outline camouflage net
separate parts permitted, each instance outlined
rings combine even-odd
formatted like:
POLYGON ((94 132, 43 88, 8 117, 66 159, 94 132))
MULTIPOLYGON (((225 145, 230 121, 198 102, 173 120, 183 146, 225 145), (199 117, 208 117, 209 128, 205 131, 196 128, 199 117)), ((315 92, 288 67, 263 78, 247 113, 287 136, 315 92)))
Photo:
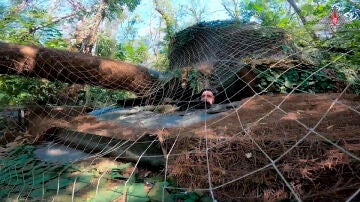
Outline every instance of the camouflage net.
MULTIPOLYGON (((0 169, 1 198, 28 200, 53 200, 58 201, 79 200, 110 201, 186 201, 228 201, 257 200, 266 201, 289 200, 305 201, 318 200, 346 200, 350 201, 359 199, 360 185, 360 98, 351 91, 354 84, 338 80, 331 67, 350 53, 338 53, 334 60, 319 63, 291 40, 290 34, 279 28, 217 21, 195 25, 176 34, 169 47, 170 78, 159 82, 165 87, 170 79, 174 79, 174 86, 186 86, 180 93, 191 91, 185 96, 179 96, 179 91, 161 91, 160 103, 156 100, 150 104, 145 99, 142 107, 123 108, 115 106, 94 106, 95 110, 84 107, 76 108, 63 106, 58 108, 41 106, 16 110, 14 115, 26 118, 27 126, 20 132, 16 126, 19 122, 13 121, 15 126, 2 129, 0 169), (71 159, 66 162, 46 162, 35 155, 36 151, 54 152, 52 158, 56 157, 56 152, 50 149, 59 145, 84 151, 86 156, 71 159), (217 104, 210 108, 194 109, 189 98, 204 89, 211 89, 216 93, 217 104), (181 111, 172 104, 180 98, 190 105, 181 111), (265 95, 269 92, 284 94, 265 95), (170 106, 163 103, 169 99, 170 106)), ((145 82, 136 84, 157 93, 161 87, 145 82)), ((11 113, 3 110, 2 117, 12 117, 11 113)), ((67 153, 76 153, 73 149, 67 153)))

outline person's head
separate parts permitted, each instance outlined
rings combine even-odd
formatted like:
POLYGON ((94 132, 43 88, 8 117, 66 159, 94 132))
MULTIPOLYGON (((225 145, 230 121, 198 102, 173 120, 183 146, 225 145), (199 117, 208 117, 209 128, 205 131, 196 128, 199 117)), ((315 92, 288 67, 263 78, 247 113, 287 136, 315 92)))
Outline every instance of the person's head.
POLYGON ((201 94, 201 101, 205 101, 209 103, 210 105, 214 104, 215 100, 215 96, 212 90, 208 89, 204 89, 201 94))

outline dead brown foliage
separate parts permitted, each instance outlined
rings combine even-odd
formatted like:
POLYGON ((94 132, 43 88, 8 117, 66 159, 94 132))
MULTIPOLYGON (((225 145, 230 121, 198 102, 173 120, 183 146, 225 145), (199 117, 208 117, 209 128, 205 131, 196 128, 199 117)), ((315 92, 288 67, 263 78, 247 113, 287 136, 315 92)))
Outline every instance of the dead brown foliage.
POLYGON ((192 190, 209 188, 208 167, 210 168, 211 182, 216 198, 220 201, 276 201, 293 197, 289 189, 281 178, 269 159, 274 160, 274 165, 300 198, 306 201, 330 201, 343 200, 352 195, 360 187, 360 163, 358 159, 360 155, 360 97, 355 95, 344 95, 335 103, 332 103, 340 94, 295 94, 287 97, 283 95, 269 95, 253 97, 242 101, 242 105, 237 109, 227 111, 215 119, 207 121, 206 128, 204 123, 197 123, 190 127, 165 129, 160 131, 143 129, 135 126, 124 126, 109 122, 101 122, 88 115, 71 116, 65 120, 60 113, 48 119, 38 115, 41 123, 34 119, 31 129, 33 134, 39 134, 47 128, 61 125, 73 129, 105 136, 123 139, 134 139, 145 133, 157 133, 166 153, 170 153, 168 165, 168 176, 175 179, 179 186, 192 190), (312 127, 316 133, 309 131, 312 127), (347 152, 341 151, 339 147, 343 148, 347 152), (170 149, 175 142, 174 149, 170 149), (275 107, 285 100, 280 106, 275 107))
MULTIPOLYGON (((335 99, 340 94, 322 95, 308 95, 300 94, 292 95, 280 106, 287 114, 275 108, 286 96, 262 96, 245 100, 239 109, 230 111, 221 118, 209 122, 205 130, 204 123, 172 133, 179 134, 175 147, 172 151, 169 160, 169 175, 177 180, 180 187, 186 187, 190 189, 209 188, 208 165, 211 176, 211 183, 215 190, 216 197, 222 201, 255 201, 276 201, 292 197, 290 191, 271 163, 269 158, 275 161, 276 166, 284 177, 291 185, 292 189, 304 200, 329 201, 343 200, 352 195, 360 185, 360 162, 327 141, 328 140, 343 148, 358 158, 360 154, 360 96, 347 95, 342 98, 332 107, 327 115, 320 121, 335 99), (319 123, 314 130, 325 138, 322 138, 300 124, 305 124, 309 129, 319 123), (210 148, 208 154, 209 162, 206 158, 206 148, 210 148), (352 107, 356 111, 351 110, 348 106, 352 107), (306 135, 306 139, 302 139, 306 135)), ((167 139, 169 149, 174 141, 174 135, 167 139)))

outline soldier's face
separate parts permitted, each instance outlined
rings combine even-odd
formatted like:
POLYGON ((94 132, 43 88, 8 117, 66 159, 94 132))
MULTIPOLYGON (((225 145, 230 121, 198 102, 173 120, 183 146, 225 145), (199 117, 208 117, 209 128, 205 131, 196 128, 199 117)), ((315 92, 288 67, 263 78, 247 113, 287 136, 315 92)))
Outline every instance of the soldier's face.
POLYGON ((210 104, 212 105, 213 103, 214 105, 215 97, 211 91, 207 90, 203 92, 201 96, 201 101, 206 101, 210 104))

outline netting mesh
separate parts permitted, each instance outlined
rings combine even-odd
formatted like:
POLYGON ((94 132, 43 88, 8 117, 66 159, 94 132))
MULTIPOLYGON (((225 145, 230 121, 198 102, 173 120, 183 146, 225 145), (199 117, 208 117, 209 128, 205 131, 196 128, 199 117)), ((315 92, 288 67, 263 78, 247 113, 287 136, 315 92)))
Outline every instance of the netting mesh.
MULTIPOLYGON (((161 79, 145 69, 128 65, 119 67, 118 63, 73 53, 42 50, 35 52, 28 48, 13 49, 29 55, 26 59, 14 54, 9 63, 1 63, 1 73, 19 73, 28 77, 39 77, 66 82, 103 86, 108 88, 130 90, 138 96, 118 101, 118 105, 94 106, 73 107, 67 106, 56 107, 47 105, 11 108, 4 108, 1 113, 2 121, 7 127, 1 130, 0 197, 8 200, 53 201, 87 200, 104 201, 148 201, 215 200, 219 201, 338 200, 359 201, 360 183, 360 99, 353 89, 359 86, 358 79, 351 83, 334 77, 335 67, 343 65, 342 59, 352 54, 352 50, 333 54, 333 59, 323 61, 317 57, 318 51, 310 51, 293 43, 291 34, 280 28, 264 27, 254 24, 242 24, 229 21, 217 21, 197 24, 176 34, 169 47, 170 72, 161 79), (215 96, 215 104, 211 105, 201 100, 199 95, 205 90, 211 90, 215 96), (39 69, 28 74, 30 66, 39 69)), ((8 61, 7 56, 1 55, 0 59, 8 61)), ((323 51, 330 51, 331 47, 323 51)))

